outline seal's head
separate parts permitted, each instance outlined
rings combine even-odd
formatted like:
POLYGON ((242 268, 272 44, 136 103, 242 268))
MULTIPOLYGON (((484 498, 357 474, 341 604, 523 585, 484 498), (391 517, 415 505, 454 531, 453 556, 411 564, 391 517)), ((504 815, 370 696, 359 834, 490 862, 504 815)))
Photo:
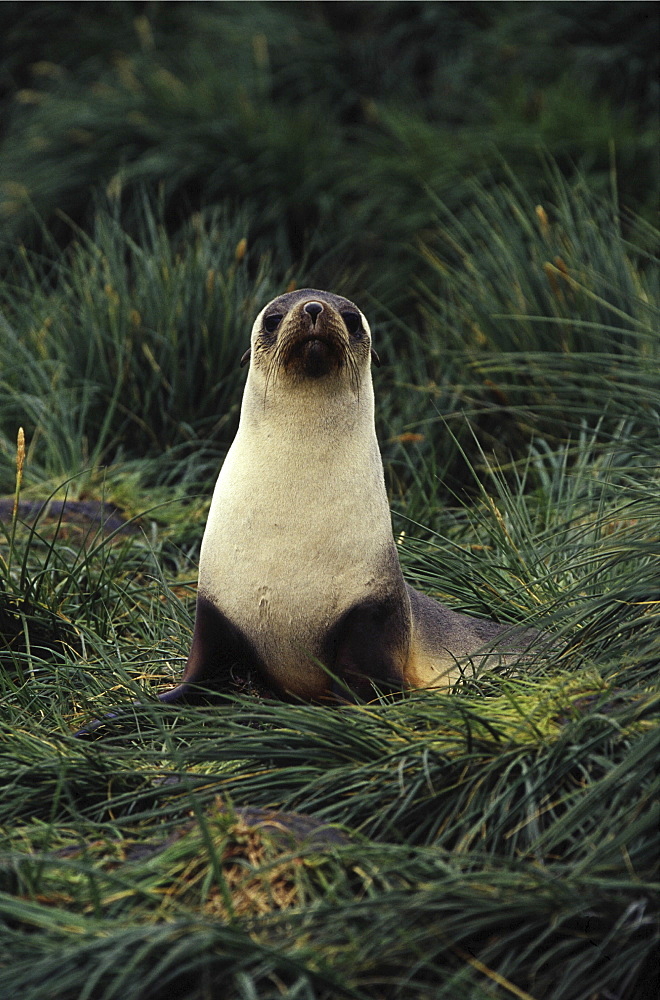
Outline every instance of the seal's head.
POLYGON ((331 293, 314 289, 301 289, 280 296, 268 303, 256 318, 252 331, 250 350, 243 356, 242 365, 251 359, 251 373, 263 377, 266 387, 273 377, 286 377, 295 382, 326 379, 347 374, 350 382, 357 388, 364 370, 368 368, 371 358, 378 364, 377 356, 371 347, 371 334, 367 320, 357 306, 349 300, 331 293))

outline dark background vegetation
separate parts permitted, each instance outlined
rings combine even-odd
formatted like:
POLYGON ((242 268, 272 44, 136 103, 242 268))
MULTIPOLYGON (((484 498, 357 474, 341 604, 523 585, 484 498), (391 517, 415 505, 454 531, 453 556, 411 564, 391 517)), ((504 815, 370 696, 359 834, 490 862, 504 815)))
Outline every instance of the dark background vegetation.
POLYGON ((464 204, 473 177, 491 182, 501 174, 503 160, 514 166, 532 194, 543 192, 538 153, 547 150, 566 173, 583 170, 599 193, 609 193, 614 166, 621 203, 643 214, 656 211, 659 64, 654 3, 230 3, 204 3, 5 3, 2 8, 3 147, 0 166, 4 220, 17 238, 30 238, 32 205, 64 241, 72 235, 61 214, 89 226, 98 189, 108 188, 128 206, 139 183, 161 188, 169 224, 175 228, 195 210, 217 203, 251 206, 250 243, 277 252, 279 264, 327 255, 318 277, 331 282, 345 269, 357 292, 374 284, 405 297, 406 282, 383 275, 383 260, 404 265, 391 244, 413 243, 429 225, 429 190, 454 209, 464 204))
POLYGON ((0 564, 0 825, 0 979, 21 999, 207 997, 384 1000, 634 1000, 653 995, 657 920, 660 365, 657 250, 660 59, 657 4, 592 2, 174 3, 5 3, 0 6, 0 564), (375 374, 377 424, 402 560, 410 581, 463 611, 508 622, 542 622, 558 636, 557 650, 518 676, 495 671, 467 681, 450 695, 424 693, 344 710, 277 703, 235 685, 231 707, 167 709, 147 697, 179 674, 190 638, 197 555, 212 483, 236 427, 243 382, 238 366, 255 313, 276 293, 310 284, 353 297, 369 317, 383 365, 375 374), (330 843, 285 843, 247 820, 244 807, 279 809, 283 829, 295 829, 290 809, 342 829, 330 843), (90 744, 73 738, 72 729, 121 702, 125 713, 90 744), (135 521, 123 532, 88 517, 99 509, 135 521), (74 517, 61 516, 51 499, 80 502, 74 517))

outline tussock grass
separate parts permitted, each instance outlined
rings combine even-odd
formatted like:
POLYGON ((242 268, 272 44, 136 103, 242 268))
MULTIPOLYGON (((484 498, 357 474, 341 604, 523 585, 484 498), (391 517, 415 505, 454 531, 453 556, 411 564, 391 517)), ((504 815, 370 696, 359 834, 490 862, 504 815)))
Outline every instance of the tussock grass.
MULTIPOLYGON (((286 276, 277 274, 262 256, 251 270, 246 241, 247 221, 218 211, 196 217, 174 242, 165 231, 162 212, 146 196, 140 207, 139 239, 131 237, 113 209, 100 211, 91 236, 81 232, 70 251, 47 260, 22 252, 2 290, 3 332, 1 343, 2 400, 0 422, 4 429, 19 420, 26 428, 31 478, 54 483, 71 476, 70 495, 80 494, 88 483, 99 490, 98 468, 130 458, 167 455, 168 475, 176 468, 178 481, 198 476, 219 460, 207 443, 218 436, 225 441, 235 430, 241 388, 235 374, 249 327, 261 304, 273 296, 286 276)), ((7 476, 13 457, 13 441, 5 439, 0 450, 7 476)))

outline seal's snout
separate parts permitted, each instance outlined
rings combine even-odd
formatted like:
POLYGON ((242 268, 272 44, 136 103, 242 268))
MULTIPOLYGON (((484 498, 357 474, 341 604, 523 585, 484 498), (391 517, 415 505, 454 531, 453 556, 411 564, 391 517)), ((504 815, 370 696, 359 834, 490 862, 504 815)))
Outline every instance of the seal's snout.
POLYGON ((312 298, 297 305, 283 325, 280 337, 280 357, 285 367, 290 368, 298 375, 314 379, 318 379, 341 370, 347 362, 346 356, 347 350, 345 330, 337 310, 317 299, 312 298))
POLYGON ((253 327, 250 351, 244 355, 242 364, 251 359, 255 375, 260 370, 265 371, 267 385, 272 376, 291 376, 294 383, 331 376, 333 391, 338 391, 337 379, 341 380, 348 372, 348 380, 357 392, 360 379, 356 367, 366 361, 370 348, 368 332, 364 327, 362 315, 350 300, 311 288, 305 288, 277 297, 263 309, 253 327))
POLYGON ((313 301, 305 303, 304 310, 311 318, 313 326, 315 325, 319 315, 323 312, 323 305, 319 302, 313 301))

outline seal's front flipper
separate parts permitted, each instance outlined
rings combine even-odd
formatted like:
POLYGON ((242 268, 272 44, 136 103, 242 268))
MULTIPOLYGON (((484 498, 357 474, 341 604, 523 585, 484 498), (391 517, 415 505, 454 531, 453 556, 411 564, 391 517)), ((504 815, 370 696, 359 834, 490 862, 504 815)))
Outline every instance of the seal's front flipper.
POLYGON ((232 670, 237 665, 243 670, 263 675, 263 668, 256 652, 247 637, 208 599, 200 594, 197 599, 193 638, 189 655, 181 681, 177 686, 159 694, 159 700, 167 704, 182 701, 192 705, 208 700, 209 695, 230 693, 235 686, 232 670))
POLYGON ((408 631, 400 611, 402 603, 393 595, 382 600, 370 599, 358 603, 345 612, 329 632, 325 645, 325 662, 333 664, 332 670, 337 679, 332 686, 333 693, 342 701, 351 700, 351 696, 360 701, 372 700, 377 692, 400 691, 404 688, 403 669, 407 653, 408 631))

